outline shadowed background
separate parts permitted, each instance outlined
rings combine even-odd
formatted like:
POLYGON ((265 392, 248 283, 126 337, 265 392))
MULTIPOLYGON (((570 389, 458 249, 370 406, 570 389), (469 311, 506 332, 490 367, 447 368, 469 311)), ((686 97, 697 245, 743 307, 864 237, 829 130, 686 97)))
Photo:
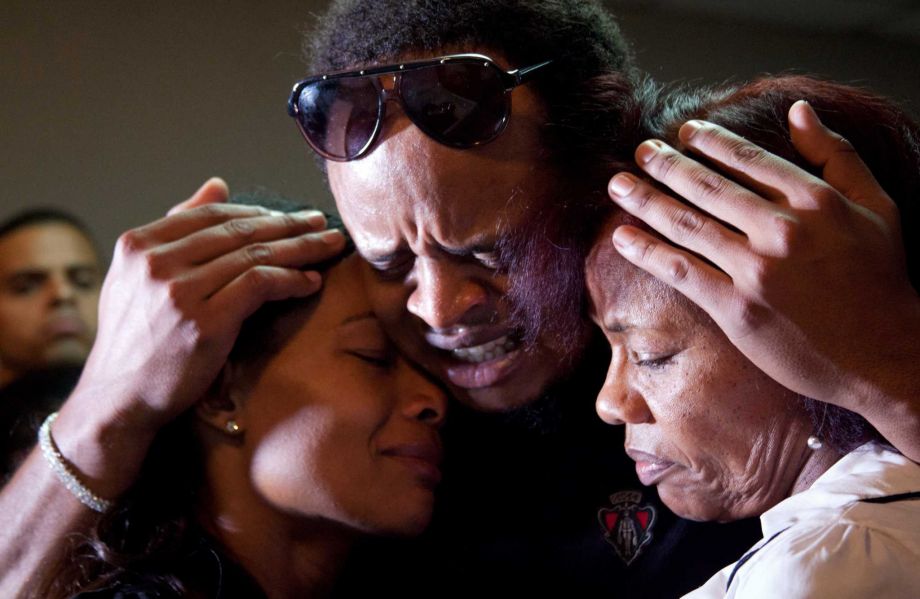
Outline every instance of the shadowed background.
MULTIPOLYGON (((327 2, 283 0, 260 2, 226 0, 189 3, 170 0, 155 3, 51 0, 36 2, 2 0, 0 10, 0 219, 27 206, 48 205, 69 209, 86 219, 108 253, 119 232, 161 216, 170 206, 188 197, 208 176, 221 175, 237 190, 262 186, 324 206, 331 206, 331 197, 284 105, 290 85, 305 74, 299 50, 303 31, 327 2)), ((711 82, 789 71, 813 73, 865 86, 900 100, 916 117, 920 112, 920 2, 899 0, 814 0, 807 3, 779 0, 746 3, 729 0, 613 0, 607 1, 633 45, 640 65, 660 80, 711 82)))

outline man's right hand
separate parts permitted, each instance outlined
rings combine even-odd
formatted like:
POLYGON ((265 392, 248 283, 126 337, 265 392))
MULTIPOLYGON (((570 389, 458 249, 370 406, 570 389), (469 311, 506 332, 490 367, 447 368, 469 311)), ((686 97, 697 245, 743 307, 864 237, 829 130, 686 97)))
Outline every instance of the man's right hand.
POLYGON ((99 332, 79 382, 54 425, 53 435, 60 449, 87 480, 88 486, 102 496, 115 496, 130 485, 156 431, 199 399, 217 376, 232 347, 244 320, 266 302, 312 295, 322 286, 319 274, 300 267, 326 260, 344 249, 344 237, 340 231, 322 231, 327 224, 321 213, 313 211, 284 214, 253 206, 226 204, 227 186, 219 179, 211 179, 195 194, 156 222, 128 231, 120 237, 101 293, 99 332))

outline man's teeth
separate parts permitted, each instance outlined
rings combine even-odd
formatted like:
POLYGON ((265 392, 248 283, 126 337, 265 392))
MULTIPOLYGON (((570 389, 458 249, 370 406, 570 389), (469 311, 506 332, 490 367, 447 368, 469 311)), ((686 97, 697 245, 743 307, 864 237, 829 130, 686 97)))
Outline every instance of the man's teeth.
POLYGON ((517 346, 516 342, 507 336, 503 336, 494 340, 478 346, 454 349, 451 353, 454 357, 467 362, 476 363, 484 362, 505 356, 509 352, 514 350, 517 346))

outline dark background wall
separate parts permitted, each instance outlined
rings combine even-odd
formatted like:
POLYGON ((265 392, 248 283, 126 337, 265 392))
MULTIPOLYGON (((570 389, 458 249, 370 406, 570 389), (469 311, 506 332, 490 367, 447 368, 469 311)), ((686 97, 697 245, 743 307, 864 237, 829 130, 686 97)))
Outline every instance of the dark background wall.
MULTIPOLYGON (((161 216, 168 207, 190 195, 209 175, 223 175, 236 190, 263 185, 289 195, 328 205, 331 200, 301 138, 283 109, 290 84, 304 74, 299 52, 303 28, 325 1, 273 1, 215 0, 190 3, 168 0, 154 3, 77 0, 0 1, 0 13, 0 219, 28 205, 53 205, 69 208, 87 219, 107 249, 121 231, 161 216)), ((710 82, 794 69, 865 85, 904 101, 916 116, 920 111, 920 11, 916 3, 896 0, 839 0, 738 2, 729 0, 661 0, 653 2, 610 0, 625 32, 634 44, 640 65, 662 80, 687 79, 710 82)))

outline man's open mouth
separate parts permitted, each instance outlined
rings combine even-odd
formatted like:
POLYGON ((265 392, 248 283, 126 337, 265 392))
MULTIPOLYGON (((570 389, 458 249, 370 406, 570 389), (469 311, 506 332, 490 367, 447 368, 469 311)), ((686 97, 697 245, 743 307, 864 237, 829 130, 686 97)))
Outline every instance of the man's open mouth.
POLYGON ((462 347, 450 350, 451 355, 458 360, 470 363, 480 363, 500 358, 513 351, 519 347, 520 341, 513 336, 509 334, 476 346, 462 347))

